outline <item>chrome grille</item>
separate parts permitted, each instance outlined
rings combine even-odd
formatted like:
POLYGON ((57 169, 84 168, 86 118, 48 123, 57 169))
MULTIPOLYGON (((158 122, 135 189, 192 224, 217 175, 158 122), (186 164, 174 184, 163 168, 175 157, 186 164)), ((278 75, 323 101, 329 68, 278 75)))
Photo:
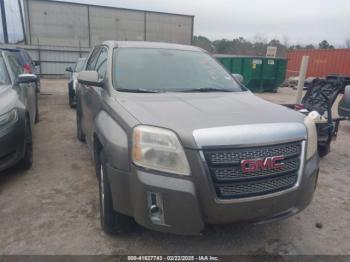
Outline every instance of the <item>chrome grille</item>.
POLYGON ((293 187, 297 181, 299 166, 300 168, 300 159, 302 148, 301 141, 297 142, 283 144, 243 148, 221 149, 208 149, 204 150, 204 154, 218 198, 231 198, 231 199, 244 197, 257 196, 280 191, 293 187), (262 170, 252 173, 243 173, 240 165, 242 160, 263 159, 267 157, 281 156, 282 154, 285 157, 283 169, 269 170, 262 170))
POLYGON ((239 148, 232 150, 233 149, 225 150, 211 150, 205 152, 206 158, 209 163, 213 165, 230 164, 240 163, 241 160, 248 159, 256 159, 282 155, 289 157, 298 156, 301 151, 301 143, 288 143, 290 144, 268 146, 264 147, 244 148, 239 148))

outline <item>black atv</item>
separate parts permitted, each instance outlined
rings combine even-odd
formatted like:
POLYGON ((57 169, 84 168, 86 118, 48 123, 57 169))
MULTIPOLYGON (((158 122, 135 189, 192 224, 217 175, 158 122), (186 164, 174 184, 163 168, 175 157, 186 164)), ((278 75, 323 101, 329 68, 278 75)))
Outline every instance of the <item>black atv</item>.
POLYGON ((317 131, 318 135, 318 150, 320 157, 326 156, 330 151, 330 145, 333 138, 334 140, 337 136, 340 121, 347 119, 345 117, 333 118, 332 112, 332 108, 335 101, 337 97, 342 90, 343 86, 342 82, 337 79, 315 79, 309 87, 305 95, 302 100, 302 104, 285 104, 284 106, 291 108, 307 115, 311 112, 314 111, 318 112, 322 117, 322 120, 316 122, 317 131))

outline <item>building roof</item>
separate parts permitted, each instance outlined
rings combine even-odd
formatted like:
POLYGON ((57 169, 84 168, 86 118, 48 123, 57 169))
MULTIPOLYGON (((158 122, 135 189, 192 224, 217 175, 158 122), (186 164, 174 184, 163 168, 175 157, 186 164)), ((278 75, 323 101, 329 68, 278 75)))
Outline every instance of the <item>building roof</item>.
POLYGON ((190 17, 194 18, 194 15, 185 14, 166 12, 157 11, 145 10, 138 9, 126 8, 118 7, 110 5, 102 5, 87 3, 82 3, 81 1, 77 2, 68 1, 56 0, 41 0, 39 1, 53 2, 65 4, 69 4, 85 6, 97 7, 108 8, 123 10, 133 11, 150 13, 161 14, 172 15, 181 16, 190 17))

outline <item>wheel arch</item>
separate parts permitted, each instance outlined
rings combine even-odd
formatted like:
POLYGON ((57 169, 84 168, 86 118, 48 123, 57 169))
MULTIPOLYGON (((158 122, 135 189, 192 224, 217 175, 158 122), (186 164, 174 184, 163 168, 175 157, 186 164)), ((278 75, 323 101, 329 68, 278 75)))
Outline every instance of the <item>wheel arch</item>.
POLYGON ((126 171, 130 170, 130 164, 129 149, 128 138, 127 134, 121 126, 104 111, 102 111, 96 116, 95 121, 93 139, 93 149, 95 162, 98 161, 100 150, 103 148, 105 152, 106 160, 113 168, 126 171))

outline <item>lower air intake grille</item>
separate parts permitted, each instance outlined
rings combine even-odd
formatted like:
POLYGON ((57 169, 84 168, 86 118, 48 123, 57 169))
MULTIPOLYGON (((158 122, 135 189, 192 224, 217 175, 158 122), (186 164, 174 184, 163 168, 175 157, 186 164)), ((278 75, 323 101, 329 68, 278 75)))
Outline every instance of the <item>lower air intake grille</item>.
POLYGON ((216 185, 216 190, 222 198, 234 198, 254 196, 260 195, 277 192, 292 187, 296 183, 297 177, 294 173, 286 176, 278 177, 267 180, 244 183, 231 184, 221 185, 216 185))

